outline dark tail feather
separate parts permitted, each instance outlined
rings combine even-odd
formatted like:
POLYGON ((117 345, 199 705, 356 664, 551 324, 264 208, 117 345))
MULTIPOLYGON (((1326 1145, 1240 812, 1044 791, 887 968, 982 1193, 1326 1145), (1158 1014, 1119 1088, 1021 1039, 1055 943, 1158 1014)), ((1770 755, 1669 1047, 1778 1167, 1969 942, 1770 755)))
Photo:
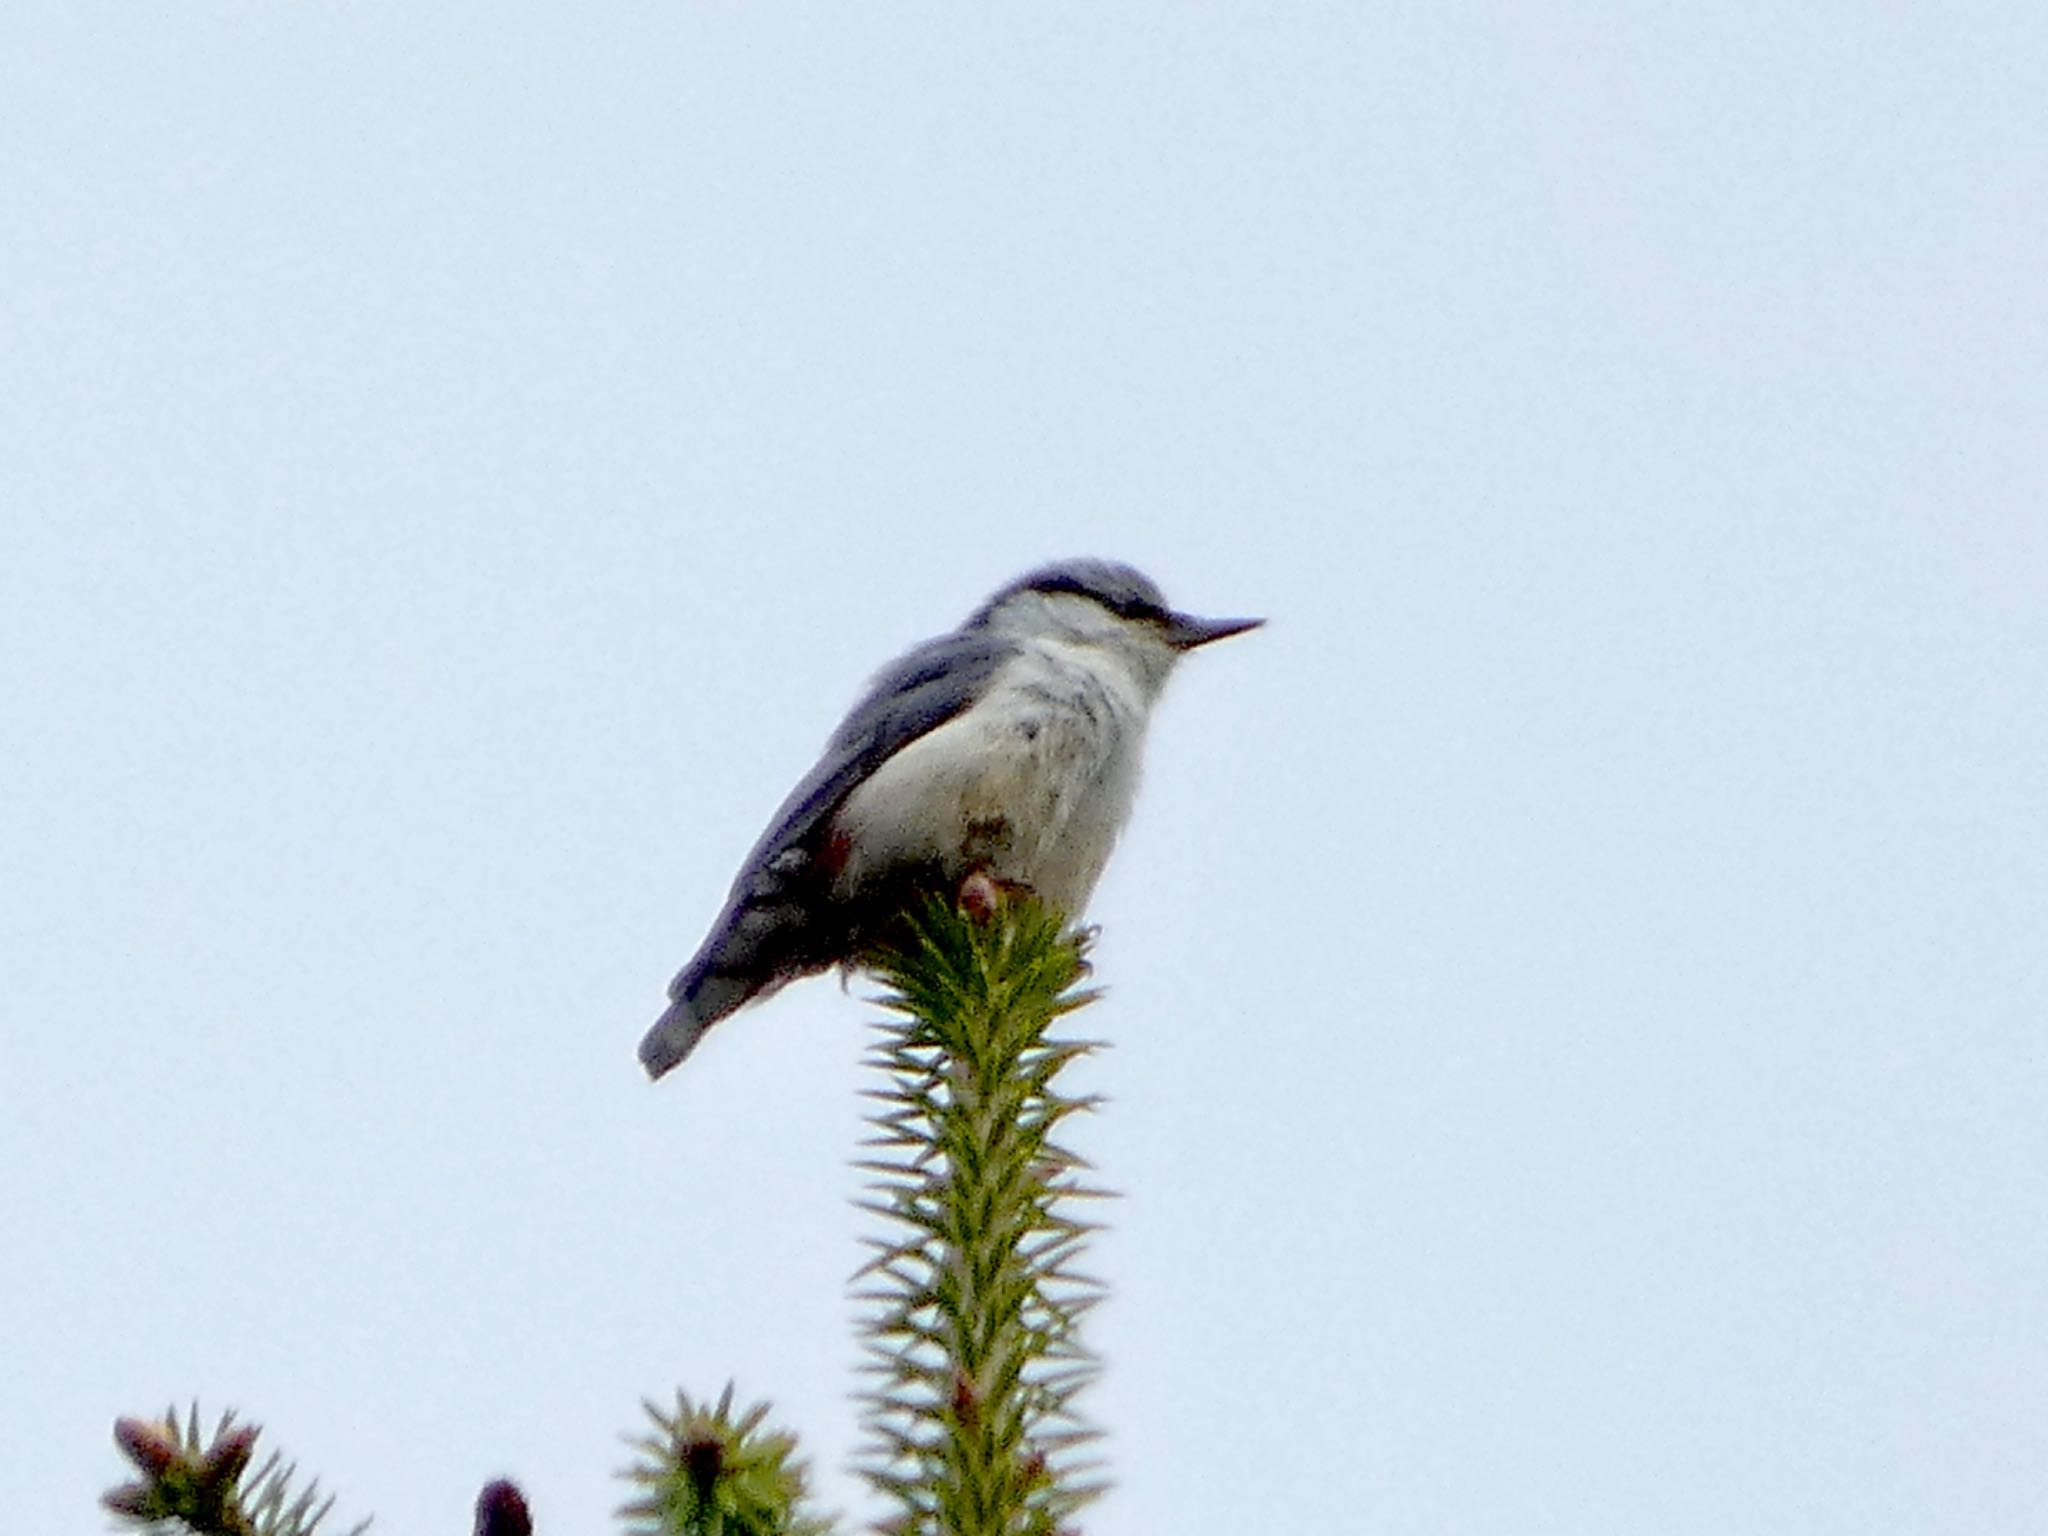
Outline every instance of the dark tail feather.
POLYGON ((706 976, 693 987, 683 989, 642 1040, 638 1055, 651 1079, 658 1079, 687 1058, 707 1030, 767 987, 724 975, 706 976))
POLYGON ((770 993, 790 979, 825 968, 832 960, 811 958, 804 939, 817 940, 819 926, 800 907, 785 903, 776 905, 738 905, 727 910, 691 963, 676 977, 670 989, 671 1005, 640 1042, 639 1057, 650 1078, 655 1080, 682 1063, 710 1027, 752 1000, 770 993))

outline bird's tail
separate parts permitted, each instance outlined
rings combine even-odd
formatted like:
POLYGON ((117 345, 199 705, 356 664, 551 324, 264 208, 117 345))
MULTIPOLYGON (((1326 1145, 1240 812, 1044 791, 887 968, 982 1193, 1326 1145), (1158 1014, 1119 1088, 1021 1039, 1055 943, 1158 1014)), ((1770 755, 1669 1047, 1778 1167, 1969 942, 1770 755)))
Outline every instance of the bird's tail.
POLYGON ((733 977, 713 976, 704 978, 704 984, 686 991, 679 987, 673 1002, 647 1033, 639 1046, 639 1057, 650 1079, 658 1079, 681 1063, 690 1054, 711 1026, 744 1004, 765 987, 750 987, 733 977))
POLYGON ((670 986, 671 1004, 643 1038, 638 1055, 650 1078, 657 1080, 684 1060, 712 1026, 747 1003, 768 994, 795 977, 822 969, 830 960, 809 957, 804 942, 809 926, 804 912, 794 904, 734 900, 694 958, 670 986))

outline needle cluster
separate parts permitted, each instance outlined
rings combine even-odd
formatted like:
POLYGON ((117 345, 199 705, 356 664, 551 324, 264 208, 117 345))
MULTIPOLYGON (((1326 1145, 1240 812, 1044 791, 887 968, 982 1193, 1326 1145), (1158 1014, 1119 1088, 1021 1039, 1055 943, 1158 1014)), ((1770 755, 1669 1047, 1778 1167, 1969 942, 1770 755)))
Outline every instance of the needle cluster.
MULTIPOLYGON (((322 1497, 317 1482, 298 1483, 295 1467, 273 1451, 251 1471, 251 1461, 260 1429, 225 1412, 210 1435, 202 1431, 196 1403, 182 1422, 174 1408, 161 1419, 121 1418, 115 1424, 115 1440, 138 1476, 106 1493, 101 1502, 124 1526, 149 1532, 187 1531, 199 1536, 316 1536, 333 1505, 332 1497, 322 1497)), ((369 1527, 366 1521, 352 1528, 347 1536, 359 1536, 369 1527)))
POLYGON ((633 1442, 639 1458, 623 1475, 639 1494, 619 1511, 631 1536, 825 1536, 829 1525, 808 1509, 807 1477, 791 1434, 764 1426, 770 1406, 760 1402, 742 1414, 733 1412, 733 1389, 729 1384, 716 1403, 697 1403, 680 1391, 672 1412, 646 1403, 653 1431, 633 1442))

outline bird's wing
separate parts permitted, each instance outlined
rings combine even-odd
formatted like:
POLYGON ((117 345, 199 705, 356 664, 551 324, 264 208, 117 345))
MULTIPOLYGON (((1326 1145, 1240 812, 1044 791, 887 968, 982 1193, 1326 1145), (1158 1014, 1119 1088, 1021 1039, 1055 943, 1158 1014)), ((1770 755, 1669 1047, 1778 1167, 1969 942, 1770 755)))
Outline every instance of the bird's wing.
POLYGON ((650 1075, 657 1078, 683 1060, 713 1023, 786 980, 841 959, 844 935, 819 920, 815 857, 823 827, 845 798, 890 755, 966 710, 1015 650, 1015 644, 971 628, 925 643, 886 668, 833 735, 819 763, 791 793, 740 869, 724 909, 696 955, 670 985, 671 1006, 643 1040, 639 1054, 650 1075))
POLYGON ((921 644, 885 668, 836 730, 819 762, 789 795, 746 860, 733 888, 735 896, 791 850, 807 847, 823 823, 861 782, 897 751, 960 714, 984 691, 990 679, 1016 652, 1015 642, 977 629, 952 633, 921 644))

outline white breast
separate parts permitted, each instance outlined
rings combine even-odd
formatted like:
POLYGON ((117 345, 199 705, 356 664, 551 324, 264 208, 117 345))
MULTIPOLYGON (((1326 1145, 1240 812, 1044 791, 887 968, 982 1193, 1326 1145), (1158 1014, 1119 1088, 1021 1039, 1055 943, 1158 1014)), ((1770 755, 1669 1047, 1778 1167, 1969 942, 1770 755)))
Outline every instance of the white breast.
POLYGON ((835 840, 846 855, 838 880, 839 894, 851 897, 870 876, 907 863, 934 863, 956 881, 977 866, 1008 883, 1024 885, 1067 914, 1079 914, 1093 890, 1134 801, 1150 694, 1115 658, 1096 647, 1035 639, 998 673, 986 695, 970 709, 896 753, 850 795, 834 819, 835 840))

